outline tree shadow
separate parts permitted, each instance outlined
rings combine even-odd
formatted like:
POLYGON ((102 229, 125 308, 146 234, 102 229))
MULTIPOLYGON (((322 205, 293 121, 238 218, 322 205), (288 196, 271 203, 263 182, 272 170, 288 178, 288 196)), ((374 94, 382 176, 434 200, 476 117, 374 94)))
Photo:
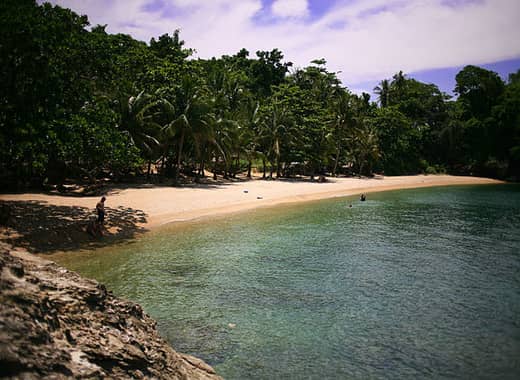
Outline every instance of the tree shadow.
MULTIPOLYGON (((102 183, 93 185, 71 184, 63 186, 59 191, 56 186, 43 190, 36 191, 41 194, 81 198, 89 196, 115 195, 120 193, 125 190, 134 189, 173 188, 189 188, 212 189, 216 189, 231 185, 234 183, 245 182, 249 180, 233 178, 234 179, 221 179, 215 180, 207 177, 196 181, 182 181, 174 187, 173 180, 165 183, 102 183)), ((13 191, 8 194, 14 194, 13 191)), ((18 192, 23 194, 23 191, 18 192)))
POLYGON ((102 237, 94 237, 87 233, 87 226, 94 221, 96 217, 94 209, 76 206, 61 206, 51 205, 43 201, 0 201, 0 207, 9 210, 9 216, 5 224, 5 230, 0 236, 2 240, 14 246, 23 247, 33 253, 50 253, 61 251, 98 248, 126 240, 133 240, 137 235, 148 231, 141 225, 147 222, 147 216, 143 211, 124 207, 110 208, 106 207, 106 218, 102 237))

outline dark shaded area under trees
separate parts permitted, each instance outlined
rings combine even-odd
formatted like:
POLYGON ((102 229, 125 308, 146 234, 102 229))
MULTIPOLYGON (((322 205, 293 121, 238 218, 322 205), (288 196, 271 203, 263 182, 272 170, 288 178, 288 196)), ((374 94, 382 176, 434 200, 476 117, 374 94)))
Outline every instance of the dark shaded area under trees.
POLYGON ((78 206, 58 206, 39 201, 0 201, 0 210, 9 210, 9 214, 4 220, 0 220, 0 226, 6 227, 2 240, 16 247, 23 247, 32 253, 53 253, 59 251, 75 251, 80 249, 95 248, 110 245, 116 242, 131 241, 147 230, 142 226, 147 222, 147 216, 143 211, 120 206, 115 208, 106 208, 109 217, 105 224, 103 239, 85 234, 85 229, 87 225, 95 220, 96 216, 92 209, 78 206))
POLYGON ((307 176, 350 174, 370 175, 375 172, 389 174, 438 173, 442 172, 518 179, 520 174, 520 71, 512 74, 506 84, 496 73, 474 66, 467 66, 456 75, 456 100, 452 100, 434 85, 418 82, 400 72, 376 86, 377 102, 371 102, 369 94, 357 96, 341 85, 335 73, 328 72, 324 59, 313 61, 310 66, 288 72, 291 65, 278 49, 256 52, 254 59, 245 48, 234 55, 206 60, 190 58, 194 50, 186 48, 177 31, 152 39, 148 45, 123 34, 109 35, 101 25, 89 29, 88 19, 69 10, 48 4, 39 5, 33 0, 4 0, 0 4, 0 185, 2 189, 16 190, 30 187, 57 186, 60 190, 67 181, 95 183, 101 179, 135 181, 152 179, 177 183, 186 179, 200 180, 208 171, 225 178, 234 177, 240 173, 250 175, 254 168, 266 178, 299 175, 307 176))

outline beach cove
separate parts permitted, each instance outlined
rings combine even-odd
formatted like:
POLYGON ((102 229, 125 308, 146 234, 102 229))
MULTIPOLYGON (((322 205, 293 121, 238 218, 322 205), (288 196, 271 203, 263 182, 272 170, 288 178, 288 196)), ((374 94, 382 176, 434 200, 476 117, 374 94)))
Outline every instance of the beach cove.
POLYGON ((122 240, 134 239, 142 233, 170 223, 178 223, 265 207, 382 191, 439 186, 493 184, 499 184, 503 181, 485 178, 443 175, 416 175, 408 176, 361 178, 330 178, 324 183, 284 179, 268 181, 259 180, 218 182, 199 185, 195 184, 182 187, 143 185, 107 188, 103 194, 107 196, 107 235, 102 239, 95 239, 84 233, 85 224, 96 215, 94 209, 101 196, 54 195, 38 193, 0 194, 0 201, 9 204, 13 210, 12 229, 2 232, 2 239, 15 246, 22 246, 34 253, 49 253, 101 247, 122 240))
MULTIPOLYGON (((376 369, 378 365, 370 351, 371 343, 360 345, 358 334, 363 333, 364 320, 372 307, 380 313, 385 308, 387 294, 372 287, 382 279, 378 277, 389 269, 384 264, 390 257, 383 255, 383 261, 375 266, 356 250, 362 247, 369 252, 377 252, 379 244, 387 244, 395 239, 405 241, 410 238, 430 240, 428 229, 412 233, 418 227, 408 226, 407 218, 420 224, 425 212, 441 224, 454 223, 447 231, 460 229, 463 235, 465 216, 457 214, 461 200, 468 196, 463 189, 480 188, 486 190, 487 186, 457 186, 419 191, 409 190, 387 193, 383 191, 400 186, 408 189, 431 186, 490 184, 489 189, 495 188, 499 181, 478 178, 439 176, 418 176, 365 180, 333 179, 326 184, 289 181, 253 181, 180 188, 110 189, 107 194, 113 202, 108 212, 121 219, 124 234, 117 230, 117 222, 109 225, 109 235, 97 242, 88 237, 84 243, 73 245, 59 244, 53 249, 40 242, 20 246, 34 252, 35 248, 43 247, 42 252, 58 254, 49 256, 67 267, 107 285, 117 295, 136 301, 159 322, 158 329, 162 337, 176 348, 201 358, 216 368, 217 373, 228 378, 239 378, 249 373, 254 377, 277 373, 286 375, 311 373, 324 365, 323 358, 316 357, 316 363, 302 366, 295 358, 318 355, 320 345, 309 347, 309 341, 332 342, 332 347, 343 344, 334 340, 326 322, 319 322, 319 318, 326 317, 325 321, 332 319, 337 326, 341 326, 345 319, 335 315, 336 304, 346 302, 336 298, 342 290, 334 285, 339 280, 337 270, 345 265, 341 260, 335 263, 315 261, 315 257, 326 257, 330 255, 333 260, 341 258, 331 244, 337 232, 352 244, 348 268, 365 267, 361 283, 344 279, 351 289, 352 297, 347 303, 354 305, 359 302, 357 294, 371 293, 370 303, 362 307, 365 311, 357 311, 346 318, 362 329, 349 331, 347 336, 356 346, 340 349, 343 364, 337 373, 362 376, 377 375, 376 369), (381 212, 386 215, 385 209, 378 210, 384 204, 395 204, 392 213, 404 214, 395 220, 401 231, 387 233, 378 218, 381 212), (255 337, 252 342, 264 351, 257 361, 247 362, 251 348, 242 341, 243 335, 255 337), (290 248, 291 236, 315 251, 286 253, 298 248, 290 248), (201 275, 207 279, 211 296, 199 293, 201 275), (285 372, 267 365, 276 358, 286 361, 285 372), (321 232, 317 226, 311 227, 307 223, 318 217, 329 226, 321 232), (240 312, 244 295, 254 304, 253 311, 240 312), (284 299, 289 300, 290 312, 273 308, 284 299), (150 211, 153 200, 174 206, 150 211), (237 252, 247 246, 259 253, 249 257, 237 252), (255 273, 260 273, 275 287, 269 291, 255 273), (310 327, 320 338, 298 333, 305 326, 310 327), (362 205, 357 203, 359 193, 368 193, 368 202, 362 205), (250 260, 262 260, 261 266, 251 273, 250 260), (363 244, 365 234, 383 239, 373 247, 374 238, 363 244), (421 206, 415 215, 415 202, 423 203, 425 194, 428 210, 421 206), (321 202, 308 202, 307 207, 293 207, 298 202, 311 201, 330 198, 321 202), (177 294, 186 301, 172 303, 171 297, 177 294), (140 193, 138 203, 123 203, 140 193), (444 193, 455 194, 453 198, 441 199, 441 204, 437 204, 444 193), (277 211, 273 217, 273 205, 289 205, 277 211), (356 355, 366 356, 366 363, 360 364, 356 355), (313 278, 313 273, 326 275, 325 280, 313 278), (153 230, 159 232, 138 238, 142 233, 153 230), (294 262, 289 268, 279 266, 286 261, 294 262), (302 221, 306 209, 313 217, 302 221), (177 320, 171 320, 171 311, 176 309, 177 320), (179 202, 171 201, 173 193, 178 194, 179 202), (348 203, 354 203, 354 209, 347 212, 348 203), (136 213, 137 218, 131 219, 126 212, 136 213), (311 272, 299 267, 311 264, 311 272), (114 244, 131 239, 133 244, 114 244), (211 291, 211 284, 216 281, 220 285, 211 291), (328 255, 322 256, 319 251, 326 248, 328 255), (256 218, 262 227, 256 232, 256 218), (266 343, 275 345, 265 352, 266 343), (169 252, 173 244, 179 252, 169 252), (84 253, 76 254, 74 247, 81 249, 84 253), (238 280, 245 276, 247 285, 238 280), (305 353, 297 351, 296 347, 303 348, 305 353), (213 201, 218 207, 208 207, 213 201), (309 314, 298 315, 305 309, 309 314), (203 346, 196 346, 202 338, 203 346), (313 232, 312 236, 308 235, 309 227, 313 232), (151 243, 157 237, 163 240, 151 243), (101 248, 98 253, 90 249, 101 248), (128 227, 135 222, 135 229, 128 227), (376 276, 376 283, 369 279, 376 276), (131 269, 135 265, 142 270, 131 269), (285 344, 294 344, 292 349, 285 344), (199 200, 189 198, 190 194, 199 200), (240 236, 237 241, 232 236, 240 236), (96 263, 93 268, 89 262, 96 263), (165 257, 156 256, 157 252, 165 257), (179 226, 190 226, 185 229, 179 226)), ((67 220, 64 224, 45 227, 43 235, 30 228, 28 238, 40 238, 58 228, 57 236, 66 241, 81 232, 78 219, 66 219, 66 210, 72 210, 74 215, 89 216, 88 200, 96 202, 98 197, 81 198, 73 197, 58 197, 73 203, 56 205, 50 201, 56 196, 20 194, 13 196, 31 199, 11 201, 2 198, 3 202, 27 202, 26 207, 37 207, 32 211, 25 207, 23 215, 11 215, 33 225, 29 219, 46 215, 41 206, 55 207, 50 222, 55 222, 58 216, 67 220), (84 209, 85 213, 77 212, 84 209)), ((434 257, 428 260, 435 267, 447 265, 447 274, 454 263, 461 266, 461 257, 457 255, 445 263, 434 257)), ((434 296, 438 292, 451 294, 456 288, 447 287, 443 282, 451 281, 449 277, 437 279, 441 285, 434 286, 434 296)), ((402 265, 406 267, 419 258, 409 257, 410 251, 396 251, 397 257, 403 255, 402 265)), ((414 361, 414 374, 428 374, 428 366, 414 361)), ((428 308, 416 316, 424 323, 431 323, 423 317, 429 315, 429 305, 420 300, 419 306, 428 308)), ((474 264, 462 271, 470 283, 478 279, 472 273, 474 264)), ((457 235, 447 235, 441 243, 451 247, 458 240, 457 235)), ((483 315, 488 314, 489 299, 476 297, 476 301, 484 306, 483 315)), ((387 319, 399 318, 403 310, 390 308, 387 319)), ((403 376, 401 364, 395 364, 391 376, 403 376)), ((375 356, 393 361, 386 349, 375 356)), ((410 346, 397 356, 408 357, 410 346)), ((461 374, 448 366, 445 373, 461 374)), ((12 229, 6 238, 18 239, 12 229)), ((389 325, 381 332, 382 336, 393 329, 389 325)), ((477 352, 470 355, 472 360, 483 354, 477 352)), ((20 210, 20 203, 13 203, 15 211, 20 210)), ((403 281, 394 277, 383 281, 403 281)), ((423 327, 418 328, 415 335, 420 336, 423 327)), ((422 294, 422 290, 416 289, 413 294, 422 294)), ((440 367, 434 366, 431 370, 438 371, 440 367)), ((424 268, 421 273, 431 274, 424 268)), ((396 305, 404 303, 396 299, 396 305)), ((443 330, 435 324, 431 327, 443 330)), ((480 207, 489 207, 483 202, 480 207)), ((398 344, 410 345, 404 341, 398 344)), ((413 247, 417 243, 408 242, 413 247)), ((404 304, 410 302, 405 297, 404 304)), ((453 358, 459 355, 452 352, 453 358)), ((473 336, 468 344, 475 340, 473 336)))

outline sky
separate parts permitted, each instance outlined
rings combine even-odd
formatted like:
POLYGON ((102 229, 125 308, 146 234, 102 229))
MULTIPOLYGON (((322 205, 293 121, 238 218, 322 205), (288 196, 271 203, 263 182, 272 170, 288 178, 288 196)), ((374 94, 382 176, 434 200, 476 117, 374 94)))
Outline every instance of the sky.
POLYGON ((234 54, 244 47, 253 55, 258 50, 281 49, 287 61, 293 62, 295 68, 303 68, 315 59, 325 58, 329 71, 337 72, 344 85, 354 92, 370 92, 382 80, 401 70, 409 76, 427 83, 436 83, 444 92, 451 93, 455 85, 454 76, 467 64, 478 65, 497 72, 506 80, 507 74, 520 70, 520 0, 52 0, 51 3, 70 8, 80 14, 88 15, 91 25, 106 24, 108 33, 124 33, 147 42, 152 38, 179 29, 181 38, 187 42, 185 46, 196 50, 195 57, 208 58, 234 54))

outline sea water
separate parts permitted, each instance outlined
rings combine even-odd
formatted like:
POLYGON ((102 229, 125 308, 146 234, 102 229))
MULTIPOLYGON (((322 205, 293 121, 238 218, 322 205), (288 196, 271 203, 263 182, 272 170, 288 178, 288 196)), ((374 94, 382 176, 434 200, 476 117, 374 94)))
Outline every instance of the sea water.
POLYGON ((159 331, 177 350, 200 357, 213 366, 219 374, 228 379, 440 379, 520 379, 520 187, 513 185, 443 187, 369 194, 365 203, 352 197, 258 210, 186 225, 169 227, 147 235, 133 243, 85 253, 68 253, 57 260, 72 269, 102 282, 116 294, 137 302, 157 321, 159 331))

